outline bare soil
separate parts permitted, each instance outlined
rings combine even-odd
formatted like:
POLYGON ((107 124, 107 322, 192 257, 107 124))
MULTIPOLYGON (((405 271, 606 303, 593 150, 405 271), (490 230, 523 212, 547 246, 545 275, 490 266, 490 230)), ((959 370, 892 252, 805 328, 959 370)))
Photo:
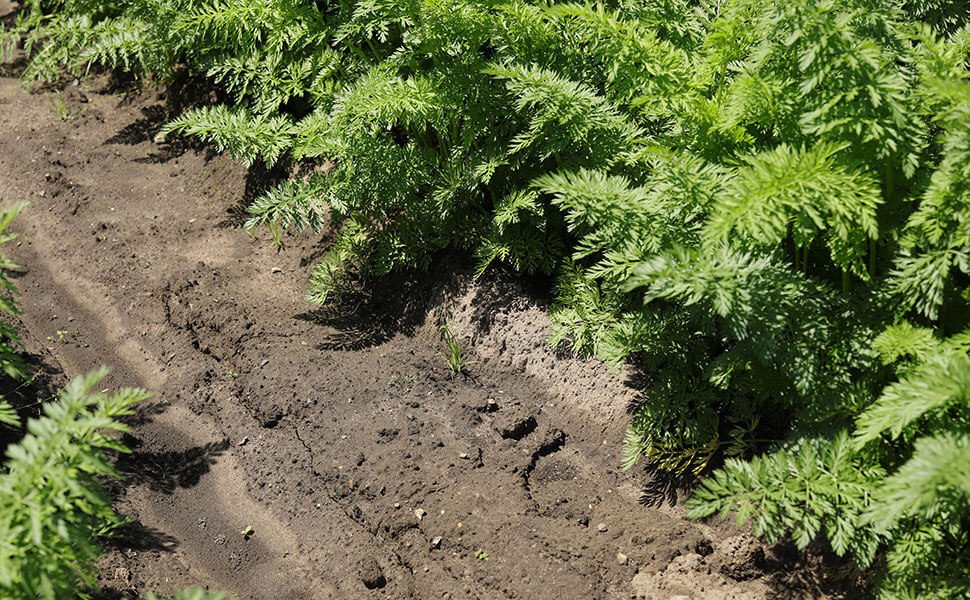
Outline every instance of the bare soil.
POLYGON ((24 268, 17 274, 25 316, 22 321, 27 351, 40 374, 31 393, 45 393, 66 379, 103 364, 113 367, 110 385, 148 387, 157 394, 131 422, 131 454, 117 460, 127 479, 110 487, 119 511, 135 519, 121 537, 108 543, 102 565, 103 598, 126 598, 195 584, 226 591, 241 599, 436 598, 664 599, 677 597, 739 599, 853 597, 853 588, 826 566, 820 551, 797 552, 788 545, 766 547, 729 522, 690 522, 681 517, 685 483, 652 477, 646 469, 620 472, 618 455, 637 387, 595 362, 560 356, 548 346, 543 283, 494 272, 475 282, 462 258, 442 258, 429 270, 368 282, 338 306, 321 309, 303 301, 308 270, 327 244, 327 236, 296 236, 277 252, 261 232, 254 239, 240 229, 242 208, 267 182, 266 170, 245 168, 192 143, 154 141, 174 102, 161 87, 121 87, 107 76, 27 94, 16 77, 23 61, 0 66, 0 203, 32 202, 14 224, 22 240, 5 248, 24 268), (453 376, 442 354, 440 323, 453 322, 472 364, 465 375, 453 376))

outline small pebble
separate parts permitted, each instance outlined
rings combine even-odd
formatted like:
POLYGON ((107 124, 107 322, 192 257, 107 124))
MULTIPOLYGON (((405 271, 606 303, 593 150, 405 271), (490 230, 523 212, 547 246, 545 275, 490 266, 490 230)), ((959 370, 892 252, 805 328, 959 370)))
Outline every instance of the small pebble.
POLYGON ((425 517, 427 513, 424 509, 419 508, 414 510, 414 513, 416 517, 420 520, 424 518, 425 517))
POLYGON ((617 559, 618 564, 622 565, 626 565, 628 561, 628 556, 622 553, 618 553, 616 557, 617 559))
POLYGON ((600 532, 606 532, 608 529, 606 524, 604 523, 599 523, 597 526, 597 530, 600 532))
POLYGON ((440 548, 442 541, 442 537, 440 536, 436 536, 438 537, 433 538, 430 543, 430 548, 432 549, 436 549, 440 548))
POLYGON ((250 440, 248 437, 243 437, 241 441, 238 444, 238 446, 243 446, 247 444, 250 440))

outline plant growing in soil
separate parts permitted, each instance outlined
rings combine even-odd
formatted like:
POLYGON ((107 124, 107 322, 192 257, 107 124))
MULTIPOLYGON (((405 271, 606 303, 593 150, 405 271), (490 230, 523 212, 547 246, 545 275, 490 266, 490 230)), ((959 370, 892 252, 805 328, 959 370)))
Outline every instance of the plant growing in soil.
POLYGON ((101 489, 98 478, 119 475, 107 462, 106 451, 128 452, 120 442, 104 431, 127 431, 118 419, 132 413, 130 406, 151 396, 143 390, 125 389, 109 394, 95 390, 108 371, 104 368, 73 380, 60 392, 58 401, 45 404, 42 417, 29 421, 26 436, 18 443, 7 448, 4 472, 0 477, 0 529, 6 532, 0 550, 0 595, 7 598, 43 598, 51 600, 70 597, 89 598, 86 590, 94 588, 97 580, 94 562, 99 552, 97 538, 109 534, 125 521, 111 510, 110 502, 101 489))
MULTIPOLYGON (((100 478, 120 476, 109 463, 107 453, 129 450, 107 431, 123 432, 129 429, 118 420, 133 413, 130 407, 152 395, 140 389, 122 389, 112 393, 96 391, 109 369, 103 368, 73 380, 59 392, 57 401, 45 403, 42 417, 28 421, 26 434, 20 442, 7 448, 4 469, 0 476, 0 529, 6 533, 0 548, 0 596, 14 600, 90 598, 97 582, 98 539, 110 535, 128 520, 115 513, 101 487, 100 478)), ((175 592, 171 600, 230 600, 225 595, 196 589, 175 592)), ((145 600, 160 600, 150 592, 145 600)))
MULTIPOLYGON (((575 4, 446 0, 442 2, 139 0, 123 3, 61 2, 50 15, 39 0, 28 0, 11 36, 25 36, 30 57, 26 80, 55 78, 60 64, 78 72, 90 62, 170 74, 177 63, 208 75, 228 92, 230 103, 188 111, 167 129, 200 135, 247 163, 330 159, 336 169, 282 183, 251 205, 249 228, 268 227, 277 243, 288 229, 320 231, 329 218, 336 238, 311 275, 310 300, 328 302, 358 274, 426 266, 441 249, 473 253, 482 270, 499 260, 526 274, 541 272, 556 276, 553 342, 619 367, 628 361, 651 376, 627 435, 627 467, 643 456, 672 471, 700 471, 728 459, 690 503, 691 517, 734 511, 768 539, 790 534, 802 547, 820 536, 863 566, 885 565, 877 581, 880 598, 960 598, 970 594, 970 486, 961 465, 970 464, 967 354, 970 317, 970 4, 959 0, 745 0, 575 4)), ((453 373, 466 364, 445 337, 453 373)))
POLYGON ((83 114, 87 107, 83 108, 76 112, 73 112, 67 104, 60 92, 59 92, 54 95, 49 96, 49 100, 54 111, 62 121, 69 121, 83 114))
POLYGON ((446 323, 441 324, 442 335, 446 345, 447 354, 443 354, 451 369, 453 376, 463 372, 471 363, 465 360, 461 343, 450 325, 446 323))
MULTIPOLYGON (((19 351, 21 345, 17 329, 3 319, 0 323, 0 369, 7 376, 20 381, 27 377, 27 370, 19 351)), ((0 312, 13 316, 22 314, 15 297, 18 292, 16 286, 10 281, 10 271, 20 267, 4 255, 0 255, 0 312)), ((27 206, 26 201, 0 210, 0 244, 16 239, 16 235, 5 231, 13 219, 27 206)), ((0 423, 10 426, 19 426, 19 418, 15 409, 0 397, 0 423)))

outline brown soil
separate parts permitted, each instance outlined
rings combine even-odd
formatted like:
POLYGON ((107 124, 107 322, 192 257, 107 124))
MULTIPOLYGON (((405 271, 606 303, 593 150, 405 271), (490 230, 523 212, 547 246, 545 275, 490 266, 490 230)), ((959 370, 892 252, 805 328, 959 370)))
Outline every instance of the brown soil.
POLYGON ((474 283, 461 260, 441 260, 431 271, 370 282, 336 308, 318 309, 302 300, 308 270, 327 238, 301 236, 277 253, 261 232, 255 240, 239 229, 241 209, 266 178, 208 150, 153 141, 170 103, 162 89, 117 90, 106 77, 29 95, 21 88, 17 63, 4 65, 0 82, 0 203, 32 202, 13 227, 24 237, 5 248, 19 263, 27 350, 46 375, 35 385, 48 387, 104 363, 113 367, 110 385, 148 387, 158 394, 132 421, 131 455, 118 460, 126 481, 112 486, 119 510, 136 521, 109 545, 102 564, 106 599, 197 584, 226 591, 241 599, 400 598, 736 598, 740 599, 846 597, 829 587, 819 553, 798 553, 788 546, 764 547, 744 531, 720 521, 701 523, 683 520, 679 483, 650 478, 643 469, 620 472, 618 454, 635 390, 597 363, 559 356, 546 344, 545 300, 524 281, 498 272, 474 283), (453 377, 443 357, 439 323, 451 320, 467 348, 468 374, 453 377), (58 94, 68 112, 53 110, 58 94))

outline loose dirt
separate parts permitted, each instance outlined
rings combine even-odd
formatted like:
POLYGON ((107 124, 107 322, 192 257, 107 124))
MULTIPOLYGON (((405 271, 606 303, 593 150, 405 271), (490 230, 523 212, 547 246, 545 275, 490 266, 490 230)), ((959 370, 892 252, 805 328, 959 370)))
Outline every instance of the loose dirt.
POLYGON ((403 598, 735 598, 739 599, 848 597, 852 586, 833 588, 818 552, 797 552, 788 546, 765 547, 743 530, 719 521, 696 523, 682 519, 682 483, 651 478, 643 468, 620 472, 618 452, 636 390, 600 364, 557 355, 546 343, 548 330, 542 286, 497 271, 476 282, 461 259, 441 259, 429 270, 366 283, 337 307, 319 309, 302 300, 309 268, 326 246, 327 236, 288 237, 285 249, 276 251, 261 232, 254 239, 240 229, 242 207, 264 184, 265 174, 188 143, 154 141, 173 101, 161 88, 120 88, 105 76, 28 95, 16 78, 22 61, 0 66, 0 204, 29 199, 30 207, 14 222, 21 241, 4 249, 24 266, 18 273, 26 348, 51 385, 105 363, 113 368, 110 385, 148 387, 157 393, 133 420, 125 440, 134 451, 117 462, 127 479, 110 487, 118 509, 135 521, 109 545, 102 563, 104 598, 126 598, 195 584, 225 590, 242 599, 403 598), (466 374, 453 376, 442 354, 440 323, 451 322, 472 362, 466 374))

